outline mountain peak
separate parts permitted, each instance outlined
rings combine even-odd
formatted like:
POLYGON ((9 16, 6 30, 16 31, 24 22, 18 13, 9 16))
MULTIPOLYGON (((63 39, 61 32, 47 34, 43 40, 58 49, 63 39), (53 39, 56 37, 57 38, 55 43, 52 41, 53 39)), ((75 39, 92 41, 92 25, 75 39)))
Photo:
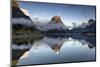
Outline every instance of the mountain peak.
POLYGON ((60 16, 57 15, 55 16, 50 20, 53 21, 56 23, 62 23, 60 16))
POLYGON ((11 0, 12 2, 12 6, 15 7, 19 7, 19 5, 17 1, 15 0, 11 0))

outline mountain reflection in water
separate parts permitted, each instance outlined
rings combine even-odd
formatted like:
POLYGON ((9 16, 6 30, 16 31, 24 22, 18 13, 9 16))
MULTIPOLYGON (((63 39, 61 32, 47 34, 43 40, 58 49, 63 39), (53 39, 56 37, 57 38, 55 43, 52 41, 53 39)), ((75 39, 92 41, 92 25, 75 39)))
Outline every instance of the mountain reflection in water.
POLYGON ((68 37, 48 37, 47 36, 43 37, 43 38, 39 40, 35 40, 32 42, 28 42, 28 45, 20 44, 22 45, 18 45, 16 44, 15 46, 15 43, 12 47, 14 53, 14 51, 17 53, 18 51, 18 54, 13 54, 14 55, 16 55, 16 58, 13 59, 18 59, 17 64, 18 65, 22 65, 35 64, 39 64, 54 63, 69 62, 87 61, 95 61, 95 37, 82 37, 84 36, 76 37, 72 37, 74 38, 68 37), (21 55, 18 55, 19 54, 21 55))

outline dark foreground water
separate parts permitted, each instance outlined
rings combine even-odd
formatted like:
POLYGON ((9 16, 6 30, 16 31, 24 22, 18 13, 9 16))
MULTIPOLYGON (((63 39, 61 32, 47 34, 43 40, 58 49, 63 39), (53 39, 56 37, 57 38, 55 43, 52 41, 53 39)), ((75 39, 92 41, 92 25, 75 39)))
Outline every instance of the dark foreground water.
MULTIPOLYGON (((44 36, 44 37, 37 40, 34 40, 30 39, 33 41, 31 41, 27 39, 28 40, 25 40, 29 42, 22 44, 24 43, 20 41, 21 42, 19 46, 18 43, 17 44, 13 44, 12 47, 13 57, 14 61, 15 59, 18 60, 16 64, 17 65, 27 65, 32 64, 30 65, 34 64, 32 65, 37 64, 42 64, 57 63, 72 62, 90 61, 95 61, 96 59, 95 53, 96 47, 95 49, 96 44, 96 40, 94 36, 92 37, 83 36, 79 36, 65 37, 67 36, 61 37, 52 37, 44 36)), ((17 43, 18 42, 19 42, 18 40, 17 43)))

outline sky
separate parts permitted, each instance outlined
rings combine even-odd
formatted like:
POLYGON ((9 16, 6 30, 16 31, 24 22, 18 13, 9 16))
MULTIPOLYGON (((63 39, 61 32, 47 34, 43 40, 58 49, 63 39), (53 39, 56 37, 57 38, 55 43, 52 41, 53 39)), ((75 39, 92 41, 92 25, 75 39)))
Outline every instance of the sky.
POLYGON ((60 16, 61 18, 61 19, 65 25, 72 25, 72 23, 81 24, 84 22, 86 22, 90 19, 95 19, 95 14, 96 10, 94 9, 97 7, 93 6, 87 6, 83 5, 85 6, 81 5, 73 5, 69 4, 71 5, 65 4, 61 4, 47 3, 32 2, 26 2, 20 1, 18 2, 20 6, 20 8, 22 8, 28 11, 31 16, 31 18, 36 18, 49 20, 56 15, 60 16))

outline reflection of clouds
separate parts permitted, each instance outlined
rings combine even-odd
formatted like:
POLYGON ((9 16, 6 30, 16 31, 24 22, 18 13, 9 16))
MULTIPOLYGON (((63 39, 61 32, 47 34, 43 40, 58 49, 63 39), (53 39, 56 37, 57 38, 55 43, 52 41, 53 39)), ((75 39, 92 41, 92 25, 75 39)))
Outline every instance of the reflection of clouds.
POLYGON ((38 41, 33 44, 32 48, 34 48, 35 53, 37 49, 38 51, 38 49, 43 47, 48 48, 49 47, 55 52, 58 54, 61 47, 66 39, 64 38, 56 38, 44 37, 43 39, 38 41))
POLYGON ((89 46, 87 47, 91 48, 95 47, 94 44, 92 44, 83 39, 82 40, 76 39, 70 38, 72 37, 67 38, 57 37, 59 38, 45 37, 44 38, 38 41, 33 42, 33 47, 31 44, 25 45, 26 44, 18 45, 14 44, 12 45, 12 49, 17 49, 21 50, 26 49, 30 49, 31 47, 34 48, 34 52, 37 52, 38 49, 42 47, 48 48, 48 47, 52 48, 55 52, 59 50, 60 50, 60 49, 63 45, 64 43, 73 44, 74 46, 74 43, 80 43, 84 46, 89 46))
POLYGON ((56 38, 48 37, 44 37, 43 39, 38 41, 32 44, 34 45, 31 47, 35 49, 33 50, 37 50, 42 47, 46 47, 46 48, 50 47, 54 52, 59 53, 60 50, 63 45, 64 43, 65 45, 65 43, 70 45, 74 45, 76 43, 77 44, 81 43, 79 44, 83 45, 87 46, 86 45, 90 48, 93 48, 94 46, 94 45, 82 39, 83 40, 74 39, 70 37, 68 38, 64 38, 60 37, 56 38))
MULTIPOLYGON (((32 47, 29 51, 24 53, 20 58, 21 59, 23 59, 28 57, 30 53, 33 54, 31 52, 37 53, 43 50, 45 51, 47 47, 48 50, 48 48, 52 48, 51 49, 55 54, 59 54, 62 53, 62 49, 63 51, 65 47, 67 47, 68 51, 71 47, 73 51, 74 49, 78 50, 79 49, 83 50, 89 48, 91 48, 96 47, 92 44, 91 44, 88 42, 82 39, 82 40, 75 39, 68 37, 70 38, 64 38, 60 37, 56 38, 48 37, 44 37, 44 38, 38 41, 33 42, 33 46, 32 47)), ((76 52, 76 51, 75 50, 75 52, 76 52)))
POLYGON ((10 46, 13 48, 11 49, 17 49, 21 50, 25 49, 29 49, 33 46, 29 44, 30 45, 23 45, 25 44, 19 45, 14 44, 10 46))

